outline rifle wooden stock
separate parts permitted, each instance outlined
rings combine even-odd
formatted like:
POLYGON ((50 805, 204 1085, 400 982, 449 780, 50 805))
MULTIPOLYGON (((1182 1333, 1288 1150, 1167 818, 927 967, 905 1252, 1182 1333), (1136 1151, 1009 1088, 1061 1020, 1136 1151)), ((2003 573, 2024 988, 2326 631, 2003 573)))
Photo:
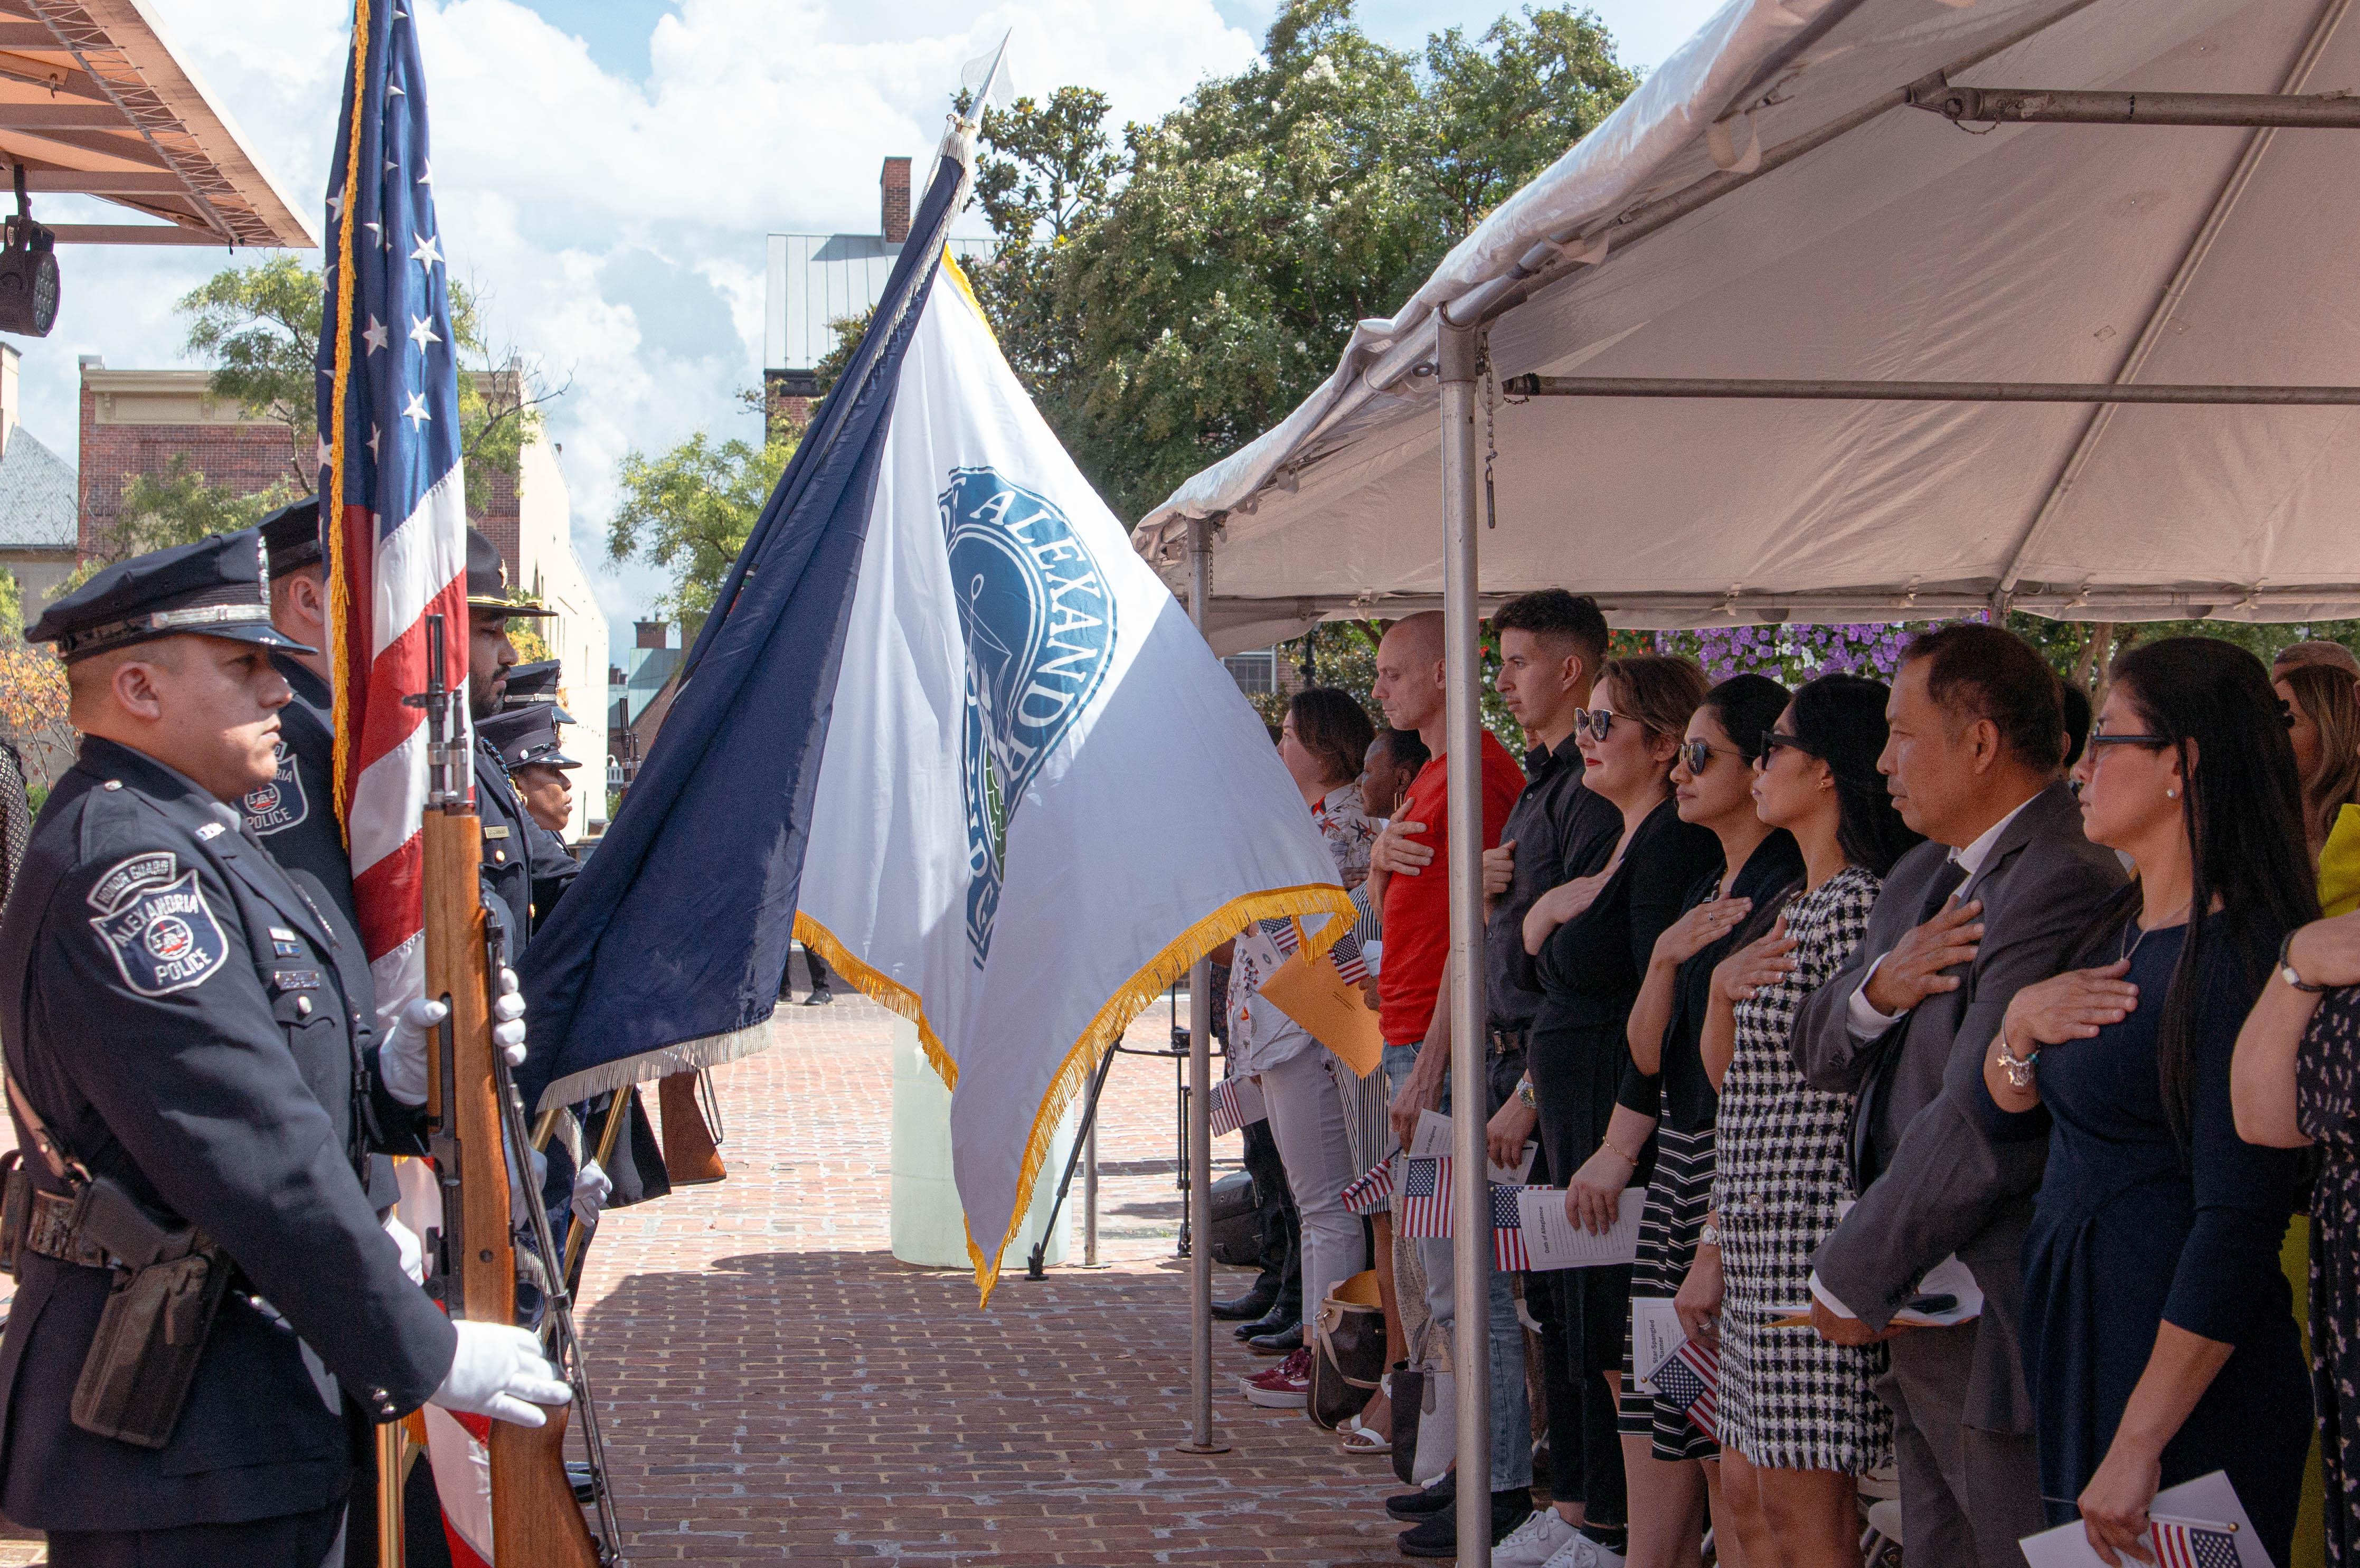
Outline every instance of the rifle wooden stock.
MULTIPOLYGON (((493 1061, 491 999, 494 994, 480 887, 480 819, 471 808, 428 809, 421 822, 426 994, 451 1006, 456 1104, 446 1112, 431 1086, 429 1114, 451 1116, 460 1138, 464 1254, 455 1259, 466 1320, 515 1323, 515 1266, 509 1180, 493 1061)), ((495 1568, 598 1568, 598 1552, 563 1463, 568 1410, 559 1407, 538 1430, 493 1420, 488 1443, 495 1568)), ((516 1155, 530 1169, 525 1149, 516 1155)))
MULTIPOLYGON (((700 1072, 694 1070, 665 1076, 659 1084, 663 1157, 669 1180, 675 1186, 716 1182, 726 1179, 726 1171, 716 1142, 704 1115, 699 1095, 700 1072)), ((617 1112, 628 1112, 628 1106, 618 1103, 617 1112)))

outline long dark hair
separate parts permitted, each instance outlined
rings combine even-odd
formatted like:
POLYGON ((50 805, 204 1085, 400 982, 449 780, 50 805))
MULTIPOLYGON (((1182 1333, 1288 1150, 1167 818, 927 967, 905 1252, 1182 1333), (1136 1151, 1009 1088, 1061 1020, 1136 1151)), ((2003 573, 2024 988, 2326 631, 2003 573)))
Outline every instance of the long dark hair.
POLYGON ((1743 765, 1748 767, 1763 754, 1765 735, 1771 730, 1791 698, 1786 687, 1766 676, 1748 672, 1731 677, 1711 687, 1699 706, 1710 712, 1738 750, 1743 765))
MULTIPOLYGON (((2184 781, 2180 809, 2191 853, 2192 893, 2185 938, 2164 998, 2159 1031, 2158 1071, 2166 1116, 2183 1149, 2189 1141, 2203 1002, 2199 977, 2202 955, 2212 942, 2225 942, 2246 984, 2246 1000, 2259 993, 2283 935, 2320 915, 2305 841, 2301 791, 2278 699, 2266 669, 2253 654, 2216 637, 2181 637, 2158 640, 2125 655, 2114 667, 2114 681, 2139 715, 2138 730, 2165 737, 2180 757, 2184 781)), ((2106 961, 2142 896, 2136 881, 2111 898, 2078 949, 2076 966, 2106 961)))
POLYGON ((1883 879, 1901 855, 1923 840, 1904 822, 1875 765, 1887 739, 1886 705, 1890 693, 1884 682, 1841 672, 1819 677, 1797 690, 1792 703, 1795 733, 1807 754, 1827 764, 1832 776, 1838 801, 1838 843, 1847 860, 1883 879))
POLYGON ((1297 692, 1289 702, 1289 715, 1295 720, 1297 742, 1324 765, 1326 782, 1350 781, 1361 773, 1365 753, 1375 734, 1373 724, 1358 701, 1341 689, 1312 687, 1297 692))

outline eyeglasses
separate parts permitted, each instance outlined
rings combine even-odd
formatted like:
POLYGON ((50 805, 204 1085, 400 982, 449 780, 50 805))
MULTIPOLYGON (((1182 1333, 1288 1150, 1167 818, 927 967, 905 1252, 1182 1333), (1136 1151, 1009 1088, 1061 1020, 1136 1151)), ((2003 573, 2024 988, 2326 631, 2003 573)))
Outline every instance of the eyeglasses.
POLYGON ((2110 734, 2092 733, 2088 738, 2087 746, 2092 749, 2102 746, 2125 745, 2152 748, 2167 747, 2176 744, 2173 738, 2167 735, 2132 733, 2110 734))
POLYGON ((1742 753, 1715 748, 1703 739, 1694 739, 1682 742, 1677 754, 1678 759, 1685 763, 1691 775, 1700 775, 1709 766, 1710 758, 1716 755, 1730 755, 1744 760, 1742 753))
POLYGON ((1765 734, 1762 752, 1756 761, 1766 768, 1773 759, 1775 752, 1781 747, 1793 748, 1804 757, 1816 758, 1817 755, 1799 736, 1792 734, 1772 730, 1765 734))
POLYGON ((1577 732, 1589 735, 1595 740, 1602 743, 1608 736, 1615 715, 1612 709, 1577 710, 1575 715, 1575 727, 1577 732))

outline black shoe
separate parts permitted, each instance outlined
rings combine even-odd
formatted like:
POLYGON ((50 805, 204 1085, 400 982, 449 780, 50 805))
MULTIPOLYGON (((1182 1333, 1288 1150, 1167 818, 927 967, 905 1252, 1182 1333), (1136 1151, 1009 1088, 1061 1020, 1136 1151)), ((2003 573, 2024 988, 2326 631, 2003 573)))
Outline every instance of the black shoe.
MULTIPOLYGON (((1458 1556, 1455 1508, 1435 1514, 1397 1537, 1397 1549, 1404 1555, 1415 1558, 1450 1558, 1458 1556)), ((1491 1541, 1495 1547, 1524 1522, 1532 1513, 1529 1487, 1491 1494, 1491 1541)))
POLYGON ((802 1005, 808 1007, 830 1005, 834 1001, 832 991, 825 987, 814 989, 806 997, 802 1005))
POLYGON ((1211 1304, 1211 1316, 1218 1321, 1253 1321, 1262 1319, 1270 1313, 1276 1301, 1278 1290, 1274 1280, 1266 1290, 1259 1283, 1241 1296, 1225 1301, 1217 1301, 1211 1304))
POLYGON ((1237 1338, 1243 1341, 1284 1332, 1290 1327, 1300 1327, 1300 1309, 1291 1314, 1274 1307, 1272 1311, 1251 1322, 1241 1324, 1233 1331, 1237 1338))
POLYGON ((1455 1470, 1448 1471, 1429 1486, 1417 1491, 1395 1495, 1388 1498, 1385 1507, 1389 1517, 1406 1522, 1415 1522, 1449 1509, 1455 1503, 1455 1470))
POLYGON ((1281 1332, 1255 1336, 1246 1342, 1249 1349, 1260 1356, 1284 1356, 1303 1348, 1305 1341, 1301 1323, 1297 1321, 1281 1332))

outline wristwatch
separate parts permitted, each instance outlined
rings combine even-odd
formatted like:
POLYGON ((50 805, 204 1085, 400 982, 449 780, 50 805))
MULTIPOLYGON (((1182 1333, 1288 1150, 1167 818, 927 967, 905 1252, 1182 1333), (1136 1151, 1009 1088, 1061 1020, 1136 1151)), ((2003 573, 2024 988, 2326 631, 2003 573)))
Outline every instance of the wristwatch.
POLYGON ((1519 1103, 1527 1108, 1537 1109, 1537 1102, 1533 1084, 1530 1079, 1526 1077, 1519 1081, 1516 1090, 1516 1097, 1519 1103))
POLYGON ((2296 931, 2290 930, 2282 941, 2278 958, 2278 971, 2280 978, 2292 988, 2306 994, 2320 994, 2334 988, 2327 985, 2306 982, 2290 961, 2290 945, 2296 931))
POLYGON ((1699 1235, 1699 1246, 1719 1248, 1722 1244, 1722 1234, 1716 1221, 1709 1216, 1704 1222, 1699 1235))

